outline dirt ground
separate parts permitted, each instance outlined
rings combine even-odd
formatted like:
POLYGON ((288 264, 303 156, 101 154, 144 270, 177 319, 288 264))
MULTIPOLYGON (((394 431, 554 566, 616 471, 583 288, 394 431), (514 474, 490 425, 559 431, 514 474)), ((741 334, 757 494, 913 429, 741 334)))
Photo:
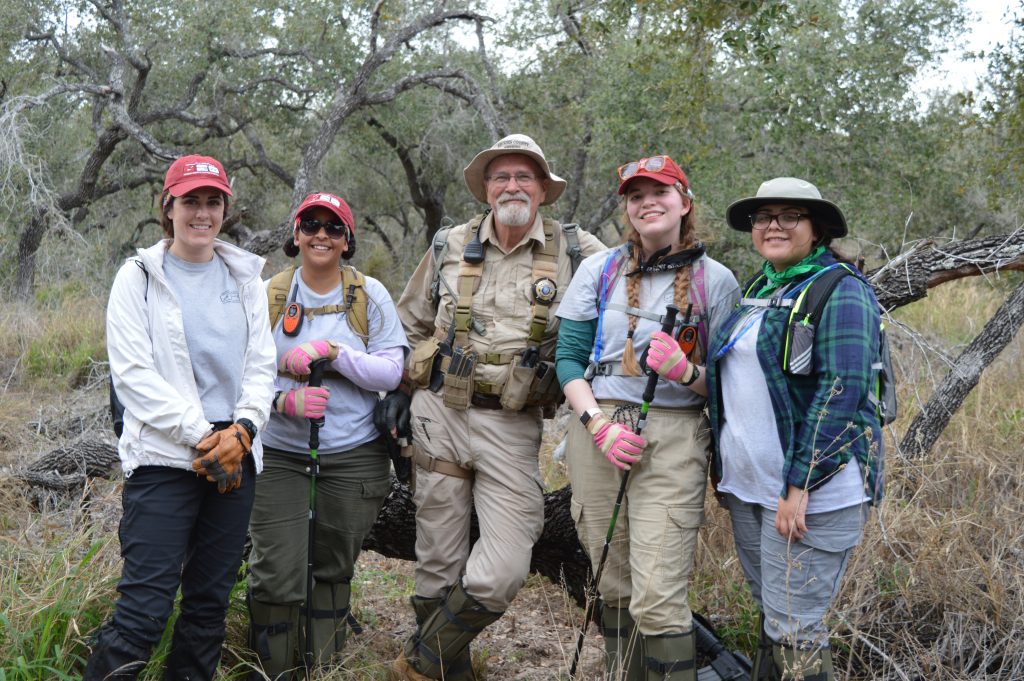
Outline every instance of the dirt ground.
MULTIPOLYGON (((539 681, 566 678, 573 654, 583 611, 567 601, 563 590, 542 577, 533 574, 503 617, 483 631, 473 643, 474 668, 489 680, 539 681)), ((349 638, 354 647, 352 653, 372 667, 371 657, 393 649, 396 653, 414 628, 413 614, 406 597, 382 584, 394 579, 397 586, 403 584, 411 591, 414 564, 368 551, 362 554, 354 581, 358 600, 354 605, 356 614, 366 629, 362 634, 349 638)), ((581 657, 579 678, 599 679, 603 668, 603 646, 595 628, 590 626, 581 657)))

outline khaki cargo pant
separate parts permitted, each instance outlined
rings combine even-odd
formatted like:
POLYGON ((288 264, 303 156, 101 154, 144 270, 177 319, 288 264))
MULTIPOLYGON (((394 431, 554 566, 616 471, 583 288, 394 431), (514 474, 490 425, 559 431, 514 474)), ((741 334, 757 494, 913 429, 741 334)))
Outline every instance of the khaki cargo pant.
POLYGON ((412 403, 414 444, 426 455, 457 464, 474 472, 470 480, 416 468, 414 500, 417 508, 416 573, 415 594, 422 598, 438 598, 461 578, 466 592, 491 612, 504 612, 526 580, 533 548, 543 529, 543 488, 537 463, 543 423, 537 410, 514 412, 471 407, 463 412, 445 407, 440 396, 424 389, 416 392, 412 403), (479 521, 480 538, 471 547, 469 542, 471 511, 474 507, 479 521))
MULTIPOLYGON (((648 636, 687 632, 692 626, 692 617, 687 600, 688 585, 693 565, 698 531, 704 520, 704 502, 710 442, 709 426, 701 411, 694 409, 662 409, 651 407, 643 434, 648 443, 641 462, 632 468, 599 586, 600 595, 609 607, 628 608, 641 633, 648 636)), ((573 491, 571 510, 580 540, 590 557, 596 573, 623 473, 596 447, 591 436, 576 419, 571 419, 567 439, 567 460, 573 491)), ((601 401, 602 410, 611 416, 617 405, 601 401)))

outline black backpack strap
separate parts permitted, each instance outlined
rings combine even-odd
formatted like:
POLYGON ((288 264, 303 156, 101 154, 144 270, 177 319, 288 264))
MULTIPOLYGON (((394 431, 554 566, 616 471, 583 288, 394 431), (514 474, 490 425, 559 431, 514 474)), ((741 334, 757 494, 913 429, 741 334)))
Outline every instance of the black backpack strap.
POLYGON ((854 273, 849 266, 844 264, 840 264, 817 276, 807 285, 808 289, 801 304, 793 308, 791 315, 791 321, 795 321, 798 316, 805 316, 808 321, 816 326, 820 321, 824 306, 841 279, 854 273))

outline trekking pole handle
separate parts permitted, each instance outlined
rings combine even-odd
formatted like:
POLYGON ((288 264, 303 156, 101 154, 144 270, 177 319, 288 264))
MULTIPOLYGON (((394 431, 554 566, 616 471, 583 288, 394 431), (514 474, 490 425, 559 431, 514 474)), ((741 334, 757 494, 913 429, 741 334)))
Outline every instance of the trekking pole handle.
MULTIPOLYGON (((669 304, 666 308, 661 331, 671 336, 675 326, 675 321, 680 309, 673 304, 669 304)), ((658 381, 660 377, 658 373, 652 371, 645 388, 642 398, 644 404, 648 405, 653 400, 658 381)))

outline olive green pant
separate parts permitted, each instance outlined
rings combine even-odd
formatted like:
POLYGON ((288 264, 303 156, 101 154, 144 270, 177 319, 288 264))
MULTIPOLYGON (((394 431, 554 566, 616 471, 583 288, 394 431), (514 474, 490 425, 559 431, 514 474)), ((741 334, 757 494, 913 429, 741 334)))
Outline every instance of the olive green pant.
MULTIPOLYGON (((389 459, 383 445, 376 440, 346 452, 321 456, 319 474, 316 480, 316 517, 313 568, 315 592, 323 592, 329 607, 314 600, 314 641, 335 641, 324 654, 338 653, 343 644, 349 585, 364 538, 371 528, 390 488, 389 459), (342 631, 319 632, 317 620, 324 620, 323 625, 342 631)), ((256 498, 250 522, 252 549, 250 557, 250 598, 262 606, 275 606, 275 612, 299 613, 306 600, 310 490, 310 461, 308 453, 291 453, 266 447, 263 471, 256 481, 256 498)), ((283 636, 288 628, 277 622, 260 622, 254 619, 253 624, 283 636)), ((283 669, 292 667, 292 660, 263 661, 265 666, 283 669)), ((255 612, 271 612, 266 607, 256 607, 255 612)), ((302 638, 293 634, 290 640, 301 642, 302 638)))

